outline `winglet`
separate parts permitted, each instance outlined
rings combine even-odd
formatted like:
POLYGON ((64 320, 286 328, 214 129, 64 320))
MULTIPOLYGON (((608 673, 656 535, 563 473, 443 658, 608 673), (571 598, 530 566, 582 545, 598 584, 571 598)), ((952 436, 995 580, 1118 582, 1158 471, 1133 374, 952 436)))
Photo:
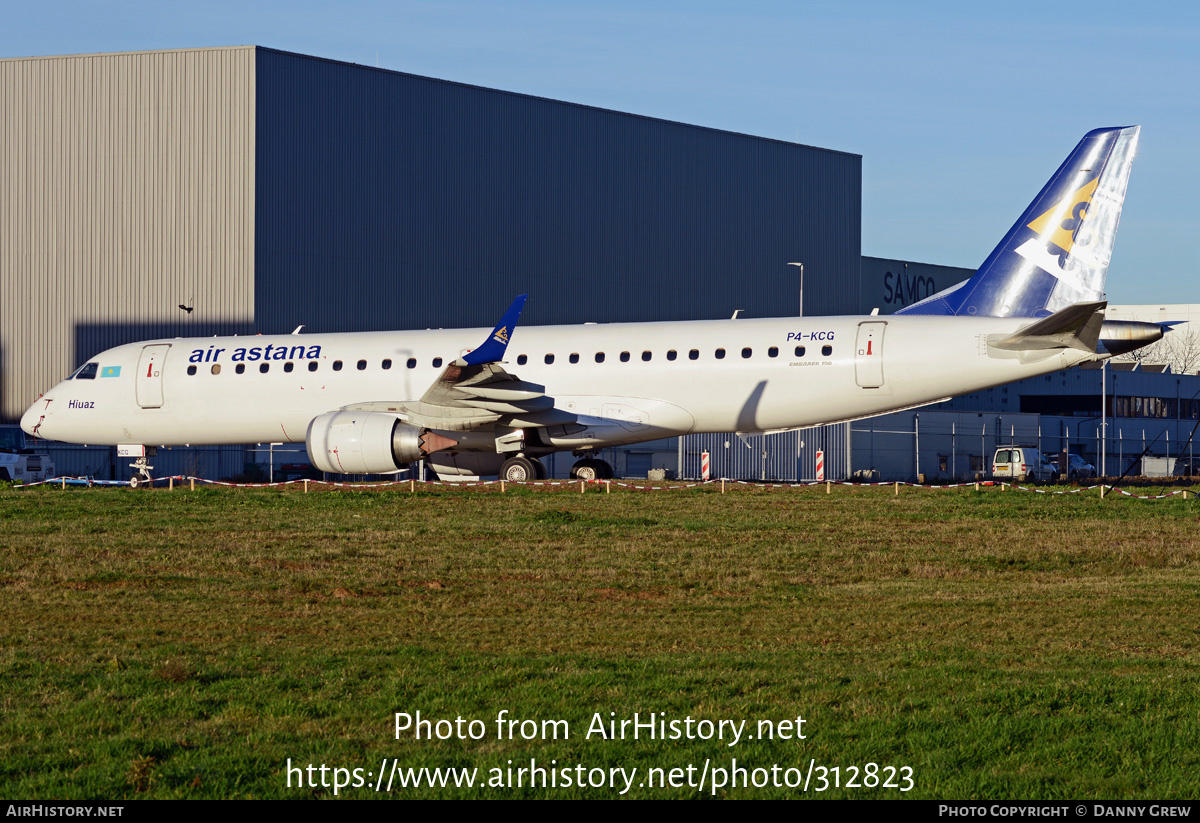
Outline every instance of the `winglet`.
POLYGON ((474 365, 499 361, 503 358, 512 333, 515 328, 528 296, 524 294, 518 296, 511 304, 499 323, 481 345, 458 360, 458 364, 462 366, 474 365))

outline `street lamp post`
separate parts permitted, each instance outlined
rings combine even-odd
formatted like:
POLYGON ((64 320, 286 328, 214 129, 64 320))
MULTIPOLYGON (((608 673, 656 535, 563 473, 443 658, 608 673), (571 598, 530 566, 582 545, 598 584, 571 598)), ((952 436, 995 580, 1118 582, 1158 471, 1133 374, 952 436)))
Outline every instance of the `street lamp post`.
POLYGON ((786 265, 799 267, 800 271, 799 307, 799 312, 798 316, 803 316, 803 293, 804 271, 804 264, 801 262, 791 262, 786 265))
POLYGON ((1102 361, 1101 376, 1102 387, 1101 428, 1101 442, 1100 457, 1101 461, 1100 474, 1101 477, 1106 477, 1106 453, 1107 431, 1107 416, 1106 401, 1107 397, 1106 372, 1108 360, 1102 361))

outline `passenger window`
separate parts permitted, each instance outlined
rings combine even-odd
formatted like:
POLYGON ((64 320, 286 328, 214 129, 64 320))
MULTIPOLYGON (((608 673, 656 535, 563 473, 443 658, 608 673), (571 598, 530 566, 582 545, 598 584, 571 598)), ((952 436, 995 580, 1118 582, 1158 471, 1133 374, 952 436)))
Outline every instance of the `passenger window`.
POLYGON ((628 362, 630 359, 630 353, 627 351, 625 351, 620 354, 620 358, 621 362, 628 362))
POLYGON ((578 353, 572 353, 569 357, 569 362, 572 364, 577 364, 580 358, 578 353))
POLYGON ((415 369, 417 365, 417 360, 414 358, 409 358, 406 363, 407 368, 411 369, 415 369))
MULTIPOLYGON (((311 372, 315 372, 318 368, 318 361, 310 361, 308 365, 308 370, 311 372)), ((245 371, 243 369, 238 372, 245 371)))
POLYGON ((357 361, 357 369, 361 371, 366 369, 367 365, 367 361, 364 359, 357 361))
POLYGON ((827 357, 832 354, 832 345, 826 345, 822 347, 822 355, 827 357))
POLYGON ((544 358, 544 362, 548 365, 554 363, 555 358, 555 354, 546 354, 544 358))
POLYGON ((673 361, 677 359, 677 352, 674 350, 669 350, 666 356, 669 361, 673 361))
POLYGON ((724 359, 725 355, 725 351, 722 347, 715 350, 715 359, 724 359))
POLYGON ((342 361, 338 360, 333 362, 333 371, 340 371, 342 368, 342 361))
POLYGON ((742 349, 741 356, 745 359, 749 359, 752 355, 752 348, 746 347, 742 349))
POLYGON ((213 375, 219 375, 221 371, 221 364, 213 364, 210 370, 213 375))
POLYGON ((797 346, 795 349, 795 357, 805 357, 805 346, 797 346))
POLYGON ((443 360, 441 357, 435 357, 432 362, 433 367, 437 368, 442 366, 443 360))
POLYGON ((284 371, 288 373, 292 372, 294 368, 294 362, 289 361, 284 364, 284 371))
POLYGON ((197 367, 194 365, 189 365, 187 369, 187 374, 190 376, 194 376, 197 372, 197 367))
POLYGON ((652 357, 651 351, 644 351, 642 354, 642 360, 645 362, 649 362, 652 357))
POLYGON ((390 370, 392 366, 392 359, 384 359, 381 364, 382 370, 390 370))
POLYGON ((605 360, 605 352, 597 352, 595 355, 595 363, 603 363, 605 360))
POLYGON ((768 349, 768 357, 773 358, 778 357, 779 351, 778 347, 773 346, 768 349))
POLYGON ((260 364, 259 368, 260 372, 264 374, 269 372, 270 367, 269 363, 264 362, 260 364))
POLYGON ((518 365, 521 366, 526 365, 528 361, 528 355, 522 354, 518 356, 517 361, 518 365))
MULTIPOLYGON (((243 374, 245 371, 245 363, 238 363, 234 370, 238 374, 243 374)), ((310 368, 316 365, 315 361, 314 363, 310 364, 310 368)))
POLYGON ((85 365, 75 374, 75 379, 88 380, 95 379, 99 369, 98 363, 93 362, 85 365))
POLYGON ((689 350, 689 359, 694 361, 699 359, 699 351, 695 349, 689 350))

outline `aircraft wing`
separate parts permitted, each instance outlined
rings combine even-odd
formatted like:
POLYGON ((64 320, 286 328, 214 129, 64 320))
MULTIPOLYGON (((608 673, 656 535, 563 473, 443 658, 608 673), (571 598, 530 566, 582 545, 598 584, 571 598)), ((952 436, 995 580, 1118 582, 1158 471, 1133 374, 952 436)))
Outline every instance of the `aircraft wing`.
POLYGON ((450 431, 470 431, 492 423, 515 428, 534 428, 548 426, 566 426, 577 423, 577 416, 555 408, 553 398, 546 395, 544 386, 522 380, 505 370, 501 362, 527 296, 518 296, 482 345, 450 363, 418 401, 362 403, 348 406, 347 410, 388 412, 402 415, 409 423, 426 428, 450 431))

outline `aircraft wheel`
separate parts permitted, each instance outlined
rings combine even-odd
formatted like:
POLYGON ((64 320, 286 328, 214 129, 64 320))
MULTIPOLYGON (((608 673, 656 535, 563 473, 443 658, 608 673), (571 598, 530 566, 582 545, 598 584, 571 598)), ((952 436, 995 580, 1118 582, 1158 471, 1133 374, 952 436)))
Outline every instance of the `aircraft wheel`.
POLYGON ((570 477, 577 480, 592 481, 600 479, 600 470, 597 464, 598 461, 591 459, 583 459, 576 462, 572 467, 570 477))
POLYGON ((502 466, 500 474, 501 479, 511 482, 523 482, 536 479, 537 475, 532 461, 522 456, 517 456, 506 460, 502 466))
POLYGON ((614 470, 610 464, 603 460, 597 459, 593 461, 598 471, 598 479, 603 480, 608 480, 614 478, 614 470))
POLYGON ((531 458, 529 459, 534 469, 536 480, 545 480, 548 476, 548 472, 545 465, 541 459, 531 458))
POLYGON ((136 474, 130 477, 129 484, 130 488, 135 489, 140 488, 144 481, 140 474, 136 474))

